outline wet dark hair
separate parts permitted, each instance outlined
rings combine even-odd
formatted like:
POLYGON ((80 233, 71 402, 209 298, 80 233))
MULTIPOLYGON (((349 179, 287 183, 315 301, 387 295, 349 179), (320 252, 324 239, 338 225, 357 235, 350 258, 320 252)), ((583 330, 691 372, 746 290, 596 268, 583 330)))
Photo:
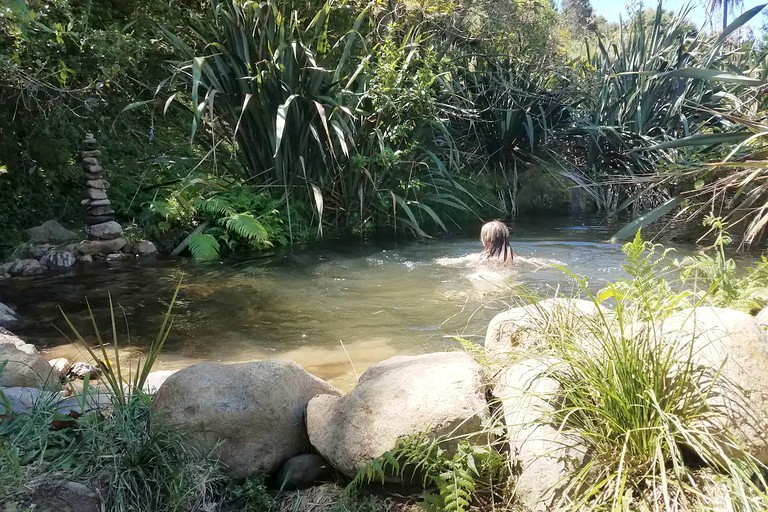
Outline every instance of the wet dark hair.
POLYGON ((499 220, 494 220, 483 225, 480 235, 480 239, 484 246, 482 254, 482 259, 495 259, 501 261, 513 260, 514 256, 509 240, 509 230, 505 224, 499 220))

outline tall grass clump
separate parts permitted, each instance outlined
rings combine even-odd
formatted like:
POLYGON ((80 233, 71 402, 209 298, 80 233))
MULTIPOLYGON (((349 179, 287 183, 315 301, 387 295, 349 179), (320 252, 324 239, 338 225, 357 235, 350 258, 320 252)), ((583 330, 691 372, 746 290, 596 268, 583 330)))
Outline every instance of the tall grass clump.
POLYGON ((562 429, 575 433, 585 442, 590 458, 580 469, 570 476, 563 505, 575 510, 717 510, 726 503, 729 510, 764 510, 768 503, 764 491, 763 466, 751 456, 731 457, 729 448, 739 445, 722 427, 718 412, 707 406, 707 396, 718 392, 720 368, 703 367, 695 363, 692 343, 674 343, 660 336, 663 321, 681 308, 706 302, 706 295, 693 302, 694 296, 683 288, 674 291, 661 274, 671 266, 663 252, 661 256, 637 234, 635 241, 626 245, 628 279, 610 284, 596 295, 584 287, 583 293, 597 304, 614 306, 593 317, 583 317, 583 332, 576 337, 567 329, 547 333, 554 354, 561 362, 552 369, 551 375, 561 387, 563 406, 554 415, 562 429), (712 489, 722 490, 717 506, 712 500, 712 489))

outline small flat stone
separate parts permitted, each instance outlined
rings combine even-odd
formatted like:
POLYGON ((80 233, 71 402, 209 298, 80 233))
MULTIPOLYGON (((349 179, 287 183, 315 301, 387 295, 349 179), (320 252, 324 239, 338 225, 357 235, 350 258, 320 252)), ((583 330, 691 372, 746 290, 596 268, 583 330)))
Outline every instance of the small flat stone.
POLYGON ((100 150, 96 149, 91 149, 93 150, 85 150, 81 152, 81 157, 84 158, 97 158, 101 156, 102 154, 100 150))
POLYGON ((98 200, 94 200, 90 201, 90 207, 106 206, 111 205, 111 203, 109 199, 102 199, 98 200))
POLYGON ((90 226, 104 223, 109 222, 114 220, 114 214, 106 214, 104 215, 89 215, 84 217, 85 224, 90 226))
POLYGON ((129 254, 124 253, 120 252, 116 252, 116 253, 107 254, 105 259, 107 263, 112 262, 114 262, 122 260, 131 257, 131 255, 129 254))
POLYGON ((101 165, 95 164, 91 164, 87 165, 83 165, 83 171, 87 173, 95 174, 99 174, 103 172, 103 169, 101 165))
POLYGON ((106 190, 110 187, 110 183, 104 179, 94 179, 92 180, 87 180, 86 185, 91 188, 97 189, 106 190))
POLYGON ((92 206, 87 209, 87 215, 92 216, 112 215, 116 212, 112 209, 110 205, 104 206, 92 206))
POLYGON ((108 198, 108 197, 105 191, 101 189, 91 188, 87 188, 86 192, 89 198, 95 200, 104 200, 108 198))
POLYGON ((91 166, 98 166, 99 164, 99 160, 95 158, 91 157, 87 157, 82 159, 82 165, 84 169, 91 166))

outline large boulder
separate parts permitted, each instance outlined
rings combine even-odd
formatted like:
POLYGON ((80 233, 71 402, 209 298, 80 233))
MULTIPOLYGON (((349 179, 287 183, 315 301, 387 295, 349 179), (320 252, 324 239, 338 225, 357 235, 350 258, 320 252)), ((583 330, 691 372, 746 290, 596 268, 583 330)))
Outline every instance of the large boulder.
MULTIPOLYGON (((390 358, 371 367, 361 376, 357 385, 351 392, 342 397, 323 395, 313 398, 307 408, 307 428, 312 446, 341 472, 351 477, 373 459, 394 448, 399 437, 427 433, 432 437, 449 436, 453 439, 478 433, 490 419, 482 376, 482 368, 463 352, 449 352, 390 358)), ((453 445, 447 444, 449 451, 453 445)))
POLYGON ((182 428, 196 441, 209 450, 215 450, 233 478, 245 477, 259 472, 272 473, 291 457, 311 451, 304 420, 307 403, 316 395, 338 395, 337 391, 329 384, 310 374, 292 361, 264 361, 233 364, 201 363, 179 371, 168 377, 157 392, 152 408, 153 421, 182 428))
POLYGON ((515 496, 529 511, 541 511, 558 510, 558 503, 568 483, 567 477, 584 465, 588 450, 580 437, 561 429, 553 414, 563 402, 559 383, 548 374, 556 361, 550 360, 524 360, 507 368, 501 375, 491 392, 500 406, 511 454, 519 462, 520 473, 516 481, 515 496))
POLYGON ((56 243, 79 239, 78 234, 65 228, 60 224, 54 220, 49 220, 41 225, 27 230, 30 241, 34 244, 56 243))
MULTIPOLYGON (((708 378, 701 378, 705 387, 714 383, 706 395, 708 406, 717 414, 710 414, 702 427, 716 433, 728 430, 740 445, 763 463, 768 463, 768 356, 768 335, 751 315, 735 310, 710 307, 700 307, 682 311, 668 318, 661 326, 662 342, 667 346, 676 346, 675 352, 684 360, 688 355, 695 367, 708 369, 708 378)), ((723 447, 729 455, 738 456, 740 451, 725 441, 723 447)))
POLYGON ((0 364, 6 361, 5 366, 0 373, 0 386, 7 387, 40 387, 56 388, 58 383, 58 377, 52 367, 37 351, 33 345, 28 344, 13 334, 0 331, 0 364))
POLYGON ((546 333, 552 329, 566 329, 572 332, 582 331, 588 334, 589 328, 588 322, 598 320, 601 310, 604 314, 608 311, 591 301, 577 299, 555 298, 540 301, 536 303, 510 309, 495 316, 488 325, 485 341, 485 349, 489 359, 498 361, 508 358, 513 351, 531 349, 546 344, 546 333))
POLYGON ((755 317, 755 322, 759 325, 763 327, 768 327, 768 306, 759 311, 755 317))
POLYGON ((44 268, 37 259, 26 258, 24 259, 18 259, 7 265, 7 272, 12 276, 23 276, 21 277, 36 275, 44 272, 44 268))

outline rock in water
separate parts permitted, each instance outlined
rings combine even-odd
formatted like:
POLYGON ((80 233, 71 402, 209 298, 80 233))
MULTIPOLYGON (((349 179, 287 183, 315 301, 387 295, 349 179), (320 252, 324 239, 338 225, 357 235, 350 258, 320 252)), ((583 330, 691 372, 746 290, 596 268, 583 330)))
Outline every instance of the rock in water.
MULTIPOLYGON (((678 347, 674 352, 684 358, 690 354, 692 363, 698 368, 708 369, 708 375, 700 380, 706 385, 715 379, 713 389, 706 394, 707 404, 712 410, 702 422, 701 428, 717 435, 723 433, 726 429, 732 433, 739 444, 764 464, 768 462, 768 361, 768 336, 752 316, 736 310, 708 307, 701 307, 682 311, 668 318, 662 325, 662 341, 665 346, 678 347)), ((722 447, 731 457, 740 455, 725 439, 722 447)))
POLYGON ((400 437, 423 433, 435 437, 449 435, 455 440, 444 445, 449 451, 455 448, 457 437, 479 432, 490 418, 482 378, 482 368, 464 352, 448 352, 393 357, 371 367, 362 375, 356 387, 344 397, 322 395, 311 399, 307 409, 307 428, 312 445, 341 472, 351 477, 373 459, 394 448, 400 437))
POLYGON ((60 224, 54 220, 49 220, 41 225, 27 230, 30 240, 34 244, 67 242, 79 238, 76 233, 65 228, 60 224))
POLYGON ((5 328, 11 328, 17 323, 17 319, 16 314, 12 309, 4 304, 0 303, 0 327, 5 328))
POLYGON ((42 273, 44 269, 40 262, 34 259, 19 259, 12 262, 8 269, 8 273, 12 276, 30 276, 42 273))
POLYGON ((26 343, 16 336, 7 332, 0 332, 0 362, 8 361, 0 375, 0 386, 7 387, 44 387, 55 388, 58 384, 58 376, 49 364, 37 351, 34 346, 26 343))
POLYGON ((86 227, 86 231, 89 237, 94 239, 109 240, 116 239, 122 235, 122 227, 116 222, 111 221, 86 227))
POLYGON ((76 378, 83 380, 87 377, 90 379, 94 379, 99 377, 102 372, 99 368, 89 363, 83 362, 77 362, 72 364, 70 368, 68 373, 71 377, 76 378))
POLYGON ((182 370, 170 376, 157 392, 152 407, 152 422, 181 427, 208 450, 213 450, 218 444, 217 453, 233 478, 245 477, 259 472, 272 473, 291 457, 309 452, 310 447, 304 422, 306 405, 312 397, 322 394, 339 395, 332 386, 307 372, 295 363, 287 361, 263 361, 259 362, 229 364, 201 363, 182 370))
POLYGON ((64 250, 54 250, 41 257, 40 264, 50 269, 64 269, 72 267, 76 261, 76 257, 74 253, 64 250))

